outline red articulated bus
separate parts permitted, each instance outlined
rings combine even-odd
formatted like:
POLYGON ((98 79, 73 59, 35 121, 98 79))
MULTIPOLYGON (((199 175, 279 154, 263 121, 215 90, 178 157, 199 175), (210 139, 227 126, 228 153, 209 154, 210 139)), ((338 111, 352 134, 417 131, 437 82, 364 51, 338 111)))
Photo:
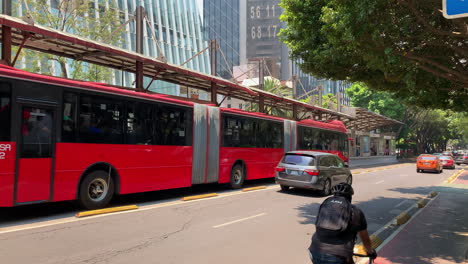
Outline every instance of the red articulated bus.
POLYGON ((346 161, 347 146, 345 126, 339 121, 324 123, 310 120, 297 122, 263 114, 217 107, 175 99, 169 96, 143 93, 117 88, 105 84, 71 80, 31 73, 6 66, 0 66, 0 206, 4 207, 35 203, 71 200, 78 200, 86 209, 99 208, 107 205, 114 194, 125 194, 186 187, 196 184, 211 183, 229 183, 234 188, 240 188, 245 180, 274 177, 274 169, 285 151, 300 149, 311 149, 337 153, 346 161))

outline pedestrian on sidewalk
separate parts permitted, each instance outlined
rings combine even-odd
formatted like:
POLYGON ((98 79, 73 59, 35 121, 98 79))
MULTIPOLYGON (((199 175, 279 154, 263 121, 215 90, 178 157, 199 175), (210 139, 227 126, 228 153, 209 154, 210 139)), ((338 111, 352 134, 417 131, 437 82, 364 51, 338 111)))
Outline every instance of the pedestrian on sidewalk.
POLYGON ((321 204, 316 222, 316 231, 312 238, 311 244, 309 248, 310 256, 313 264, 343 264, 354 263, 353 258, 353 251, 357 235, 358 234, 368 254, 371 258, 376 258, 377 254, 372 247, 367 228, 367 223, 364 213, 357 207, 351 204, 352 196, 354 193, 352 186, 346 183, 340 183, 332 188, 333 196, 328 198, 321 204))

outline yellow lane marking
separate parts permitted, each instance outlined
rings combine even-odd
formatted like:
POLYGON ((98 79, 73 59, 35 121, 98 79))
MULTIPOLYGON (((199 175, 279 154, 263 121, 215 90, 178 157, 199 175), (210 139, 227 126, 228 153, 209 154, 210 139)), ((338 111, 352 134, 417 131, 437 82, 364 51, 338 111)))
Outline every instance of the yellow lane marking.
POLYGON ((244 192, 256 190, 265 189, 268 187, 264 186, 258 186, 256 187, 245 188, 241 190, 244 192))
POLYGON ((125 211, 138 209, 138 206, 136 205, 127 205, 129 206, 125 206, 106 208, 102 209, 94 210, 79 212, 74 216, 79 218, 83 217, 92 216, 97 215, 111 213, 125 211))
POLYGON ((207 198, 211 197, 215 197, 219 195, 216 193, 209 193, 211 194, 207 194, 191 196, 184 197, 180 200, 185 201, 189 201, 199 199, 207 198))
POLYGON ((448 183, 451 183, 455 181, 464 171, 464 169, 461 170, 457 172, 456 172, 450 176, 447 180, 448 183))

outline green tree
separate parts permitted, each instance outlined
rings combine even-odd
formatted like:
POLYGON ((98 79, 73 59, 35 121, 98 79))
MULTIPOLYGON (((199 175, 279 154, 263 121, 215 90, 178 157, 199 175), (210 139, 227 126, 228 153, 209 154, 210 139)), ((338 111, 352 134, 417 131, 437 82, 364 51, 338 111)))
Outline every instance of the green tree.
POLYGON ((357 107, 361 107, 382 115, 401 121, 404 121, 405 117, 405 113, 407 108, 400 99, 399 100, 387 92, 382 92, 370 90, 365 84, 361 83, 356 83, 346 90, 346 94, 349 96, 351 105, 357 107))
POLYGON ((468 148, 468 113, 454 113, 448 117, 449 121, 450 121, 449 128, 456 137, 456 138, 451 139, 450 145, 458 149, 464 149, 468 148))
POLYGON ((387 92, 376 91, 372 90, 363 83, 355 83, 346 91, 351 101, 352 106, 365 108, 377 113, 403 122, 405 125, 399 127, 397 131, 399 146, 403 148, 409 148, 414 147, 415 153, 426 153, 439 152, 445 150, 449 142, 455 140, 457 144, 463 144, 464 140, 462 134, 468 134, 468 116, 464 113, 456 113, 449 111, 423 109, 416 106, 407 106, 405 101, 399 100, 387 92))
POLYGON ((391 92, 396 99, 426 108, 453 109, 457 111, 465 111, 468 98, 468 18, 446 20, 440 12, 442 1, 390 0, 283 0, 281 5, 284 9, 281 18, 288 26, 280 32, 282 40, 289 46, 293 58, 303 62, 301 66, 302 70, 315 76, 330 79, 365 83, 372 89, 391 92))
MULTIPOLYGON (((120 27, 121 23, 118 8, 113 1, 100 2, 98 5, 95 1, 87 0, 74 1, 64 0, 59 0, 57 6, 53 7, 49 5, 50 1, 44 0, 26 0, 27 8, 22 4, 23 10, 28 10, 27 15, 37 24, 43 25, 63 32, 70 33, 97 41, 112 45, 120 45, 122 38, 120 31, 120 27)), ((93 81, 109 82, 112 77, 112 70, 108 68, 49 54, 45 54, 30 50, 26 50, 20 55, 26 57, 26 70, 46 74, 53 75, 53 68, 57 66, 60 68, 60 75, 65 78, 69 78, 93 81)))

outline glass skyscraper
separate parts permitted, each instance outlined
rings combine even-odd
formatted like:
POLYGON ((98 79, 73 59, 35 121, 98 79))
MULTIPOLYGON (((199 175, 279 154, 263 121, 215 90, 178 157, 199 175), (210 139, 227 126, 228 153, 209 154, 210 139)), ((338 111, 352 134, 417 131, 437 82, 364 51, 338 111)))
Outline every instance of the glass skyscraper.
POLYGON ((203 22, 204 36, 205 40, 215 39, 219 41, 219 45, 222 52, 218 52, 217 59, 217 75, 226 79, 232 79, 231 73, 234 66, 238 66, 240 62, 240 56, 239 52, 240 48, 239 7, 239 0, 203 0, 203 22))
MULTIPOLYGON (((125 27, 121 32, 123 41, 121 41, 120 48, 136 51, 135 21, 133 20, 137 6, 142 6, 145 8, 147 17, 152 30, 149 28, 148 23, 144 22, 143 51, 144 55, 156 58, 161 55, 159 50, 163 53, 169 63, 180 65, 189 59, 203 49, 208 46, 208 42, 203 39, 201 18, 194 0, 91 0, 89 11, 83 15, 98 17, 112 6, 117 6, 119 15, 116 19, 125 27), (158 49, 152 34, 154 33, 160 48, 158 49)), ((204 52, 187 63, 183 66, 205 73, 210 73, 209 56, 208 52, 204 52)), ((180 88, 176 85, 160 81, 152 82, 150 90, 160 93, 176 95, 180 95, 180 88)), ((118 85, 132 87, 135 80, 134 74, 117 71, 113 71, 113 84, 118 85)), ((26 9, 23 1, 17 0, 13 0, 13 16, 22 17, 26 14, 26 9)), ((57 13, 61 0, 49 0, 51 13, 57 13)), ((207 99, 207 94, 200 94, 200 99, 207 99)), ((145 83, 149 85, 150 79, 145 77, 145 83)), ((46 23, 45 26, 51 26, 46 23)))
MULTIPOLYGON (((297 76, 299 81, 296 85, 296 98, 305 99, 308 95, 316 94, 314 90, 319 86, 323 86, 323 94, 331 93, 335 95, 339 92, 343 94, 341 103, 349 106, 349 100, 343 91, 351 84, 341 81, 321 80, 302 72, 296 62, 290 61, 288 47, 281 42, 277 35, 284 24, 279 20, 282 10, 279 4, 281 0, 203 0, 204 33, 205 39, 218 39, 222 50, 226 55, 230 69, 226 69, 224 58, 217 57, 218 75, 225 78, 231 78, 230 71, 234 66, 241 65, 241 66, 258 64, 258 59, 264 59, 268 67, 266 75, 270 75, 283 81, 290 80, 293 75, 297 76)), ((258 77, 258 71, 256 71, 257 76, 250 74, 245 74, 244 70, 239 70, 244 77, 254 78, 258 77)), ((245 69, 253 67, 242 67, 245 69)))

